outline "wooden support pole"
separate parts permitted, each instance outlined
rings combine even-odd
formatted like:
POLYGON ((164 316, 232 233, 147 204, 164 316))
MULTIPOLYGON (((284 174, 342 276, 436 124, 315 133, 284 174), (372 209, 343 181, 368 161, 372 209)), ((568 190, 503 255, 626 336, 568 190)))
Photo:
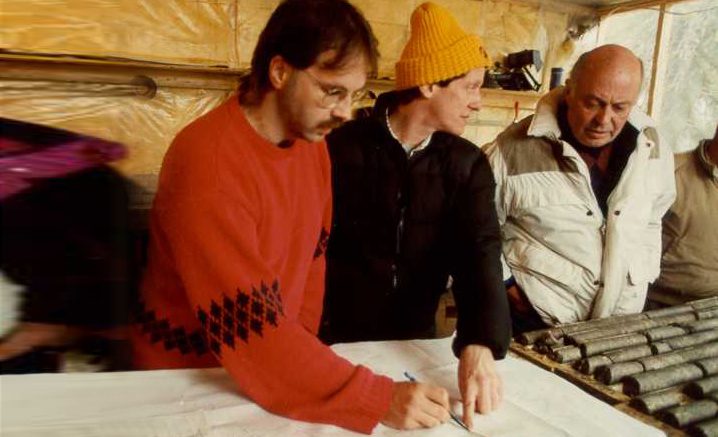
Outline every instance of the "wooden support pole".
POLYGON ((648 114, 658 121, 658 117, 662 102, 663 91, 660 85, 664 82, 665 70, 666 72, 668 46, 670 39, 670 33, 671 17, 666 14, 668 6, 666 3, 662 3, 660 7, 653 54, 653 59, 651 77, 648 98, 648 114))

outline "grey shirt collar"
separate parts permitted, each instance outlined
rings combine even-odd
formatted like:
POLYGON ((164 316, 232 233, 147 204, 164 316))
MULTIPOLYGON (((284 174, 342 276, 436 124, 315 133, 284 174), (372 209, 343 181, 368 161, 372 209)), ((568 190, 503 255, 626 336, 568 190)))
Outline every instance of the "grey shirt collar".
POLYGON ((389 132, 392 137, 400 144, 407 154, 409 158, 417 152, 426 148, 429 144, 433 135, 432 133, 428 136, 417 145, 415 146, 409 144, 405 144, 401 142, 396 134, 393 130, 390 123, 389 116, 389 112, 388 107, 385 112, 385 122, 389 132))

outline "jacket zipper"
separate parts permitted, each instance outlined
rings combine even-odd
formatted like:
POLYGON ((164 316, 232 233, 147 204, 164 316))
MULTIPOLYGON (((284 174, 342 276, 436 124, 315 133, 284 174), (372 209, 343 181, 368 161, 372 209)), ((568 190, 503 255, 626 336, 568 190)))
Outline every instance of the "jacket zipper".
MULTIPOLYGON (((402 184, 397 195, 397 201, 400 205, 398 222, 396 232, 395 257, 391 267, 392 273, 392 286, 394 290, 397 290, 399 285, 397 260, 400 258, 402 237, 403 237, 406 206, 403 195, 404 185, 402 180, 402 184)), ((418 157, 423 156, 425 149, 423 149, 407 157, 406 173, 405 176, 408 179, 411 165, 417 161, 418 157)))
MULTIPOLYGON (((401 241, 403 233, 404 223, 405 206, 401 205, 400 210, 399 219, 396 232, 396 237, 395 254, 394 261, 392 264, 392 285, 394 290, 397 290, 398 286, 398 270, 396 262, 399 259, 401 247, 401 241)), ((398 196, 398 200, 401 204, 402 199, 401 191, 398 196)))
MULTIPOLYGON (((607 224, 607 215, 604 215, 599 205, 594 192, 593 191, 587 165, 579 155, 568 155, 567 157, 575 162, 578 167, 579 173, 583 179, 584 185, 592 204, 592 209, 596 211, 596 214, 600 214, 601 218, 601 226, 598 228, 601 236, 601 246, 605 248, 605 243, 607 224)), ((594 281, 594 285, 602 285, 602 278, 597 279, 599 280, 594 281)), ((562 141, 562 147, 566 147, 565 146, 562 141)))

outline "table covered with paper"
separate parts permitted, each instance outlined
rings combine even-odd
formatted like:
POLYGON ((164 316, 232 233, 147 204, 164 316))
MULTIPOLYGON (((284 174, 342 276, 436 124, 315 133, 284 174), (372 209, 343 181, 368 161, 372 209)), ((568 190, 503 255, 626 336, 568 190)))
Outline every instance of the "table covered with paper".
MULTIPOLYGON (((334 426, 304 423, 270 414, 239 394, 232 381, 222 368, 105 373, 16 375, 0 377, 0 434, 6 437, 122 436, 213 437, 258 437, 339 436, 360 435, 334 426)), ((491 437, 590 436, 636 437, 663 436, 663 432, 638 421, 600 401, 560 378, 526 361, 511 356, 497 363, 504 382, 504 400, 501 407, 490 415, 475 417, 475 434, 491 437)), ((456 372, 457 361, 450 352, 450 338, 435 340, 369 342, 334 345, 334 351, 355 363, 365 365, 396 380, 402 380, 405 371, 411 372, 418 380, 440 384, 449 389, 456 411, 460 412, 456 372)), ((373 436, 429 436, 444 437, 473 435, 450 421, 436 428, 412 431, 399 431, 380 425, 375 428, 373 436)))

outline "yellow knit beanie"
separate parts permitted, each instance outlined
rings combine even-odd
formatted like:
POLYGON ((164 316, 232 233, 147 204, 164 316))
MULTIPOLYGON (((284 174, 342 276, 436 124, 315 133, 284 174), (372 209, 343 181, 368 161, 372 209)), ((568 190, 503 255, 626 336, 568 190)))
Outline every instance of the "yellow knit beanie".
POLYGON ((395 68, 396 76, 396 89, 403 89, 430 84, 462 75, 476 68, 491 66, 491 61, 480 40, 477 36, 464 32, 450 13, 445 8, 430 2, 426 2, 417 7, 411 17, 411 32, 410 37, 395 68))

